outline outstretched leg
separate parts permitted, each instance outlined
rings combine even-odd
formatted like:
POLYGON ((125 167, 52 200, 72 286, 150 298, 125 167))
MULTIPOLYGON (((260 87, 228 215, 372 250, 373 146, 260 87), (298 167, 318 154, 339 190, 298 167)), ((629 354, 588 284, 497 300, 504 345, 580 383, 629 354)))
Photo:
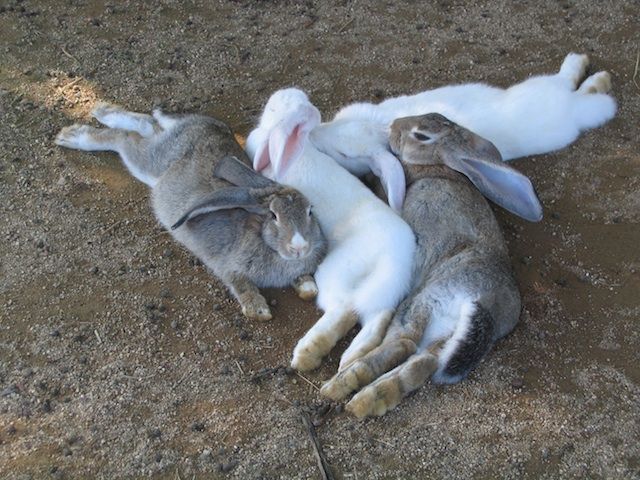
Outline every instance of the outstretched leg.
POLYGON ((118 153, 132 175, 150 186, 155 185, 157 179, 149 170, 150 159, 146 151, 146 141, 139 133, 122 129, 100 129, 84 125, 75 124, 61 129, 55 140, 56 144, 64 147, 87 151, 113 151, 118 153))
POLYGON ((412 356, 406 361, 357 393, 347 405, 346 409, 358 418, 373 415, 380 416, 397 406, 406 395, 424 385, 436 369, 438 364, 436 356, 427 350, 412 356))
POLYGON ((414 354, 428 324, 431 316, 431 310, 419 302, 411 303, 409 299, 404 301, 398 309, 386 334, 381 344, 359 358, 355 358, 350 364, 345 363, 343 367, 334 377, 324 384, 321 390, 322 394, 334 400, 341 400, 351 393, 366 385, 398 365, 414 354))
POLYGON ((380 344, 385 336, 388 327, 393 315, 393 311, 383 311, 362 320, 363 326, 342 355, 338 371, 341 371, 357 359, 365 355, 380 344))
POLYGON ((569 53, 565 58, 559 71, 558 76, 568 79, 571 83, 573 89, 577 88, 580 81, 584 76, 589 63, 588 55, 583 54, 569 53))
POLYGON ((127 130, 137 132, 142 136, 148 138, 162 130, 158 122, 150 115, 132 112, 126 110, 116 105, 105 102, 98 102, 91 113, 94 118, 107 127, 127 130))
POLYGON ((358 318, 356 314, 352 309, 342 308, 327 310, 324 314, 304 336, 303 338, 299 340, 293 352, 292 367, 300 371, 306 371, 316 369, 320 364, 322 358, 328 354, 335 345, 357 322, 358 318))

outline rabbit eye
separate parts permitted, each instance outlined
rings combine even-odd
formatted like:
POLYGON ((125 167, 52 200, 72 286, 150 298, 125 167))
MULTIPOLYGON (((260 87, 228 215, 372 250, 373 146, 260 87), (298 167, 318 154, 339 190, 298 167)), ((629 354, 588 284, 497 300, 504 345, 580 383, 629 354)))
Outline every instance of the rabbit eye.
POLYGON ((312 209, 310 206, 307 210, 307 213, 309 217, 312 215, 312 209))
POLYGON ((277 222, 279 222, 279 218, 278 213, 277 215, 274 211, 270 211, 273 221, 274 219, 277 222))
POLYGON ((418 140, 423 142, 430 141, 432 138, 429 136, 419 132, 413 132, 413 134, 414 138, 418 140))

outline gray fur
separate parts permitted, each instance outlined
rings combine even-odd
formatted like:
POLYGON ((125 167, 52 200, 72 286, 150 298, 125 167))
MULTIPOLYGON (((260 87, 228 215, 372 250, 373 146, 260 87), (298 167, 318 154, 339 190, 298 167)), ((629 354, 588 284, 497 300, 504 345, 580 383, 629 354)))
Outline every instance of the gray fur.
MULTIPOLYGON (((446 304, 463 295, 469 297, 475 304, 469 328, 448 362, 440 363, 433 380, 447 383, 460 380, 475 366, 496 340, 510 332, 517 322, 520 314, 520 296, 511 269, 506 245, 498 224, 488 203, 482 195, 466 177, 446 166, 451 163, 448 159, 458 157, 476 158, 483 162, 501 161, 496 149, 488 142, 437 114, 395 120, 391 130, 391 145, 402 161, 407 181, 407 191, 402 216, 412 227, 418 239, 418 248, 416 258, 416 289, 411 301, 410 310, 433 311, 433 303, 446 304), (429 144, 421 143, 411 135, 412 130, 434 132, 436 138, 429 144), (475 353, 466 356, 458 354, 464 348, 475 353)), ((412 318, 404 318, 403 323, 411 322, 412 318)), ((425 318, 427 328, 431 319, 425 318)))
POLYGON ((495 342, 513 329, 519 318, 521 305, 520 296, 511 268, 506 245, 498 224, 488 203, 468 178, 445 165, 455 156, 470 158, 483 162, 494 162, 496 149, 488 146, 488 142, 437 114, 397 119, 391 126, 390 146, 402 161, 408 186, 401 216, 415 231, 418 245, 415 260, 413 291, 400 305, 381 344, 340 372, 323 387, 322 393, 337 400, 366 385, 347 405, 347 409, 359 417, 383 414, 399 403, 402 398, 431 378, 437 383, 452 383, 460 381, 477 365, 495 342), (433 134, 429 140, 418 141, 413 133, 426 125, 433 134))
MULTIPOLYGON (((309 214, 310 206, 305 197, 295 190, 281 186, 258 175, 247 166, 250 162, 227 125, 213 118, 197 115, 167 115, 157 111, 152 116, 128 112, 110 104, 99 104, 93 113, 98 120, 110 127, 124 127, 103 129, 76 125, 63 129, 55 140, 59 145, 85 150, 109 150, 118 152, 133 175, 151 186, 153 210, 158 220, 175 238, 193 253, 224 282, 241 304, 244 314, 251 318, 271 319, 270 309, 256 287, 281 287, 292 284, 299 285, 301 275, 308 282, 326 251, 326 241, 314 217, 309 214), (218 166, 223 171, 242 172, 242 178, 247 184, 235 185, 213 174, 218 166), (306 240, 307 244, 290 244, 296 231, 306 240)), ((306 285, 304 296, 309 297, 310 285, 306 285)))

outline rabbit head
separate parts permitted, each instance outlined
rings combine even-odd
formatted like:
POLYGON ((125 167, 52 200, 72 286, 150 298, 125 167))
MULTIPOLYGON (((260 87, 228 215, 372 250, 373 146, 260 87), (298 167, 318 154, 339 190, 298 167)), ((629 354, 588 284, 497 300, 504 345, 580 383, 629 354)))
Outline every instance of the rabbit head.
POLYGON ((311 211, 311 206, 307 199, 295 189, 284 187, 256 173, 234 157, 225 157, 219 161, 213 173, 218 177, 228 181, 234 185, 219 189, 204 201, 191 208, 172 226, 172 231, 186 223, 199 221, 204 216, 220 210, 242 209, 254 215, 256 229, 260 227, 264 243, 277 253, 286 260, 303 259, 312 253, 317 246, 323 244, 323 237, 318 224, 311 211))
POLYGON ((499 152, 491 142, 456 124, 439 114, 433 113, 427 115, 399 118, 392 123, 390 137, 390 146, 393 152, 399 156, 403 163, 414 165, 444 165, 465 175, 485 196, 504 208, 529 221, 538 221, 542 219, 542 208, 530 180, 516 170, 504 164, 499 152))
POLYGON ((402 167, 398 160, 388 150, 388 129, 377 123, 363 121, 359 119, 344 118, 321 124, 312 130, 310 138, 316 148, 331 157, 352 173, 358 176, 363 176, 370 171, 380 178, 391 207, 397 211, 401 210, 405 194, 405 179, 402 167))
POLYGON ((247 151, 253 158, 253 166, 256 171, 261 171, 271 165, 275 174, 276 179, 281 178, 287 170, 291 160, 297 158, 302 152, 310 131, 320 123, 321 116, 319 111, 309 100, 304 92, 294 87, 277 91, 271 96, 266 105, 258 127, 249 136, 247 140, 247 151))

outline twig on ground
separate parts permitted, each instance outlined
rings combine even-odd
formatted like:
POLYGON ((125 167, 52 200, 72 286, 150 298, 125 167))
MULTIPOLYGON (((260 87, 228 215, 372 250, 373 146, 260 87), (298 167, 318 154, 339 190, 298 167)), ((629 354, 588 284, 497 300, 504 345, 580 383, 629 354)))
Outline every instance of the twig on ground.
POLYGON ((297 376, 299 377, 311 386, 317 391, 320 391, 320 388, 315 385, 315 384, 305 377, 298 372, 296 372, 297 376))
POLYGON ((63 45, 61 48, 61 49, 63 53, 67 56, 72 59, 79 64, 80 64, 79 60, 67 51, 63 45))
POLYGON ((304 412, 300 412, 304 424, 310 437, 316 460, 321 474, 322 480, 333 480, 335 479, 325 456, 323 452, 315 431, 315 429, 310 419, 308 414, 304 412))
POLYGON ((242 368, 240 364, 237 360, 234 360, 239 370, 244 377, 245 373, 242 368))
POLYGON ((638 89, 640 89, 640 87, 637 82, 636 78, 638 74, 640 63, 640 51, 638 51, 635 66, 634 73, 632 79, 633 82, 638 89))
POLYGON ((60 92, 64 92, 70 87, 78 83, 82 80, 82 77, 77 77, 77 78, 68 83, 61 87, 60 88, 60 92))
POLYGON ((337 33, 341 33, 345 30, 354 22, 355 18, 356 17, 353 17, 341 26, 337 33))
POLYGON ((372 440, 384 445, 388 446, 392 448, 393 448, 393 445, 389 443, 382 440, 378 439, 372 437, 372 440))
POLYGON ((99 344, 102 344, 102 340, 98 333, 98 331, 94 329, 94 333, 97 339, 99 344))

